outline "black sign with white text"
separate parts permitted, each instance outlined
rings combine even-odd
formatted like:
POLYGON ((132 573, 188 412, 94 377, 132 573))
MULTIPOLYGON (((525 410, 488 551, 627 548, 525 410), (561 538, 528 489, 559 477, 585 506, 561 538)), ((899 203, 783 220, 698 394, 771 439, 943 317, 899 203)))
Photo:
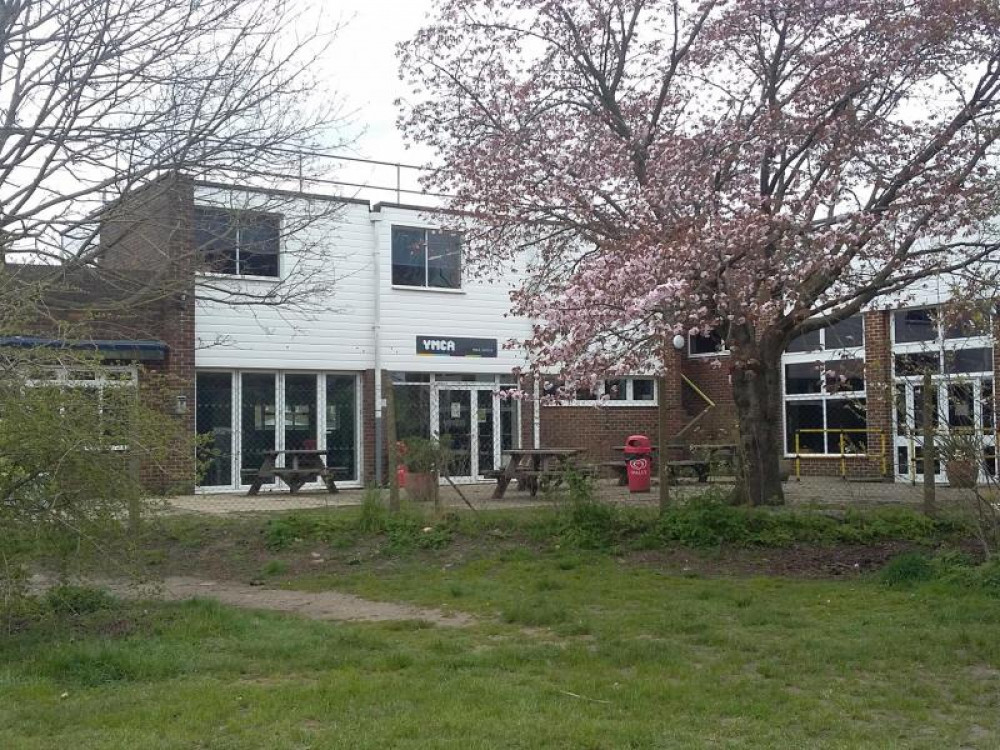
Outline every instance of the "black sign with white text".
POLYGON ((458 357, 471 357, 494 358, 498 357, 498 339, 437 336, 416 336, 416 351, 418 355, 458 357))

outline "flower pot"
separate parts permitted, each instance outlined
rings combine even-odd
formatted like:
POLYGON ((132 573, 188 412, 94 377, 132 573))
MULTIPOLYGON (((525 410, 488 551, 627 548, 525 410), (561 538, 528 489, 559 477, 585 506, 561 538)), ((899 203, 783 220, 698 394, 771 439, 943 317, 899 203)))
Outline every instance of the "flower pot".
POLYGON ((950 460, 946 462, 946 471, 950 487, 963 488, 972 488, 977 484, 978 478, 978 462, 971 460, 950 460))
POLYGON ((408 472, 406 479, 406 489, 408 497, 414 501, 428 501, 433 500, 437 482, 437 476, 433 473, 428 473, 408 472))

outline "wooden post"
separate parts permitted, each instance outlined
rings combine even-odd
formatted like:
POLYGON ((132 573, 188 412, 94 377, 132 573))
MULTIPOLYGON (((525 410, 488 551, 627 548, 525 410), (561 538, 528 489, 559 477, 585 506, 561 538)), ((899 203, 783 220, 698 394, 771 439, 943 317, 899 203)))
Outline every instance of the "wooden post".
POLYGON ((387 444, 388 469, 389 477, 389 511, 395 512, 400 510, 400 492, 398 476, 397 426, 394 388, 391 377, 387 371, 383 371, 382 385, 385 402, 383 413, 383 420, 387 444))
POLYGON ((667 463, 669 454, 668 447, 668 442, 672 437, 669 433, 669 407, 666 396, 667 390, 667 376, 659 377, 657 414, 658 420, 658 454, 657 458, 659 479, 659 509, 662 514, 670 507, 669 470, 667 463))
POLYGON ((936 448, 934 438, 934 412, 933 386, 931 374, 928 372, 923 375, 922 412, 923 458, 923 512, 931 517, 936 514, 935 491, 935 468, 936 448))

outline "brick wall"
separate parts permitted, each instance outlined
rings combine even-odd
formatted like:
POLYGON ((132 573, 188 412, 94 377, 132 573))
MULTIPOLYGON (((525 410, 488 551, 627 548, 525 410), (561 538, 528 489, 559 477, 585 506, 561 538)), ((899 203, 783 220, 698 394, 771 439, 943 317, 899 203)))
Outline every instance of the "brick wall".
POLYGON ((685 383, 682 388, 682 403, 685 424, 697 420, 683 435, 684 442, 699 444, 724 443, 736 443, 737 422, 730 378, 729 356, 716 358, 685 357, 682 362, 682 373, 716 405, 706 411, 707 403, 691 386, 685 383))
MULTIPOLYGON (((111 211, 102 228, 102 252, 98 268, 108 280, 129 275, 137 279, 141 273, 145 288, 138 292, 140 299, 149 299, 151 313, 142 323, 142 337, 163 340, 168 348, 166 360, 155 368, 165 381, 158 389, 167 388, 169 393, 156 393, 160 406, 171 413, 179 395, 187 401, 187 411, 174 417, 183 424, 186 434, 194 436, 196 428, 195 361, 195 311, 194 256, 191 233, 193 202, 193 186, 190 180, 174 175, 168 176, 126 196, 111 211)), ((196 469, 194 451, 178 450, 162 467, 143 467, 143 476, 151 485, 174 491, 193 491, 196 469)), ((133 311, 125 311, 122 315, 133 315, 133 311)))

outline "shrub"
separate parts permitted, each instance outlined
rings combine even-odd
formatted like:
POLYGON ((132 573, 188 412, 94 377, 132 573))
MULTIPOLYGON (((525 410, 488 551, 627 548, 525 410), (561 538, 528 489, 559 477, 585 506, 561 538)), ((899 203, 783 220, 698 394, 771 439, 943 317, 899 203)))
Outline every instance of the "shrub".
POLYGON ((53 613, 59 615, 82 615, 110 609, 115 606, 116 601, 109 593, 101 589, 90 587, 63 584, 50 588, 44 596, 43 601, 47 608, 53 613))
POLYGON ((360 515, 357 524, 358 530, 365 533, 382 533, 386 529, 388 514, 388 510, 382 501, 381 492, 377 487, 368 486, 363 493, 360 515))
POLYGON ((931 561, 925 554, 910 552, 893 557, 879 573, 879 578, 885 585, 893 587, 907 586, 915 583, 928 581, 935 577, 935 568, 931 561))

